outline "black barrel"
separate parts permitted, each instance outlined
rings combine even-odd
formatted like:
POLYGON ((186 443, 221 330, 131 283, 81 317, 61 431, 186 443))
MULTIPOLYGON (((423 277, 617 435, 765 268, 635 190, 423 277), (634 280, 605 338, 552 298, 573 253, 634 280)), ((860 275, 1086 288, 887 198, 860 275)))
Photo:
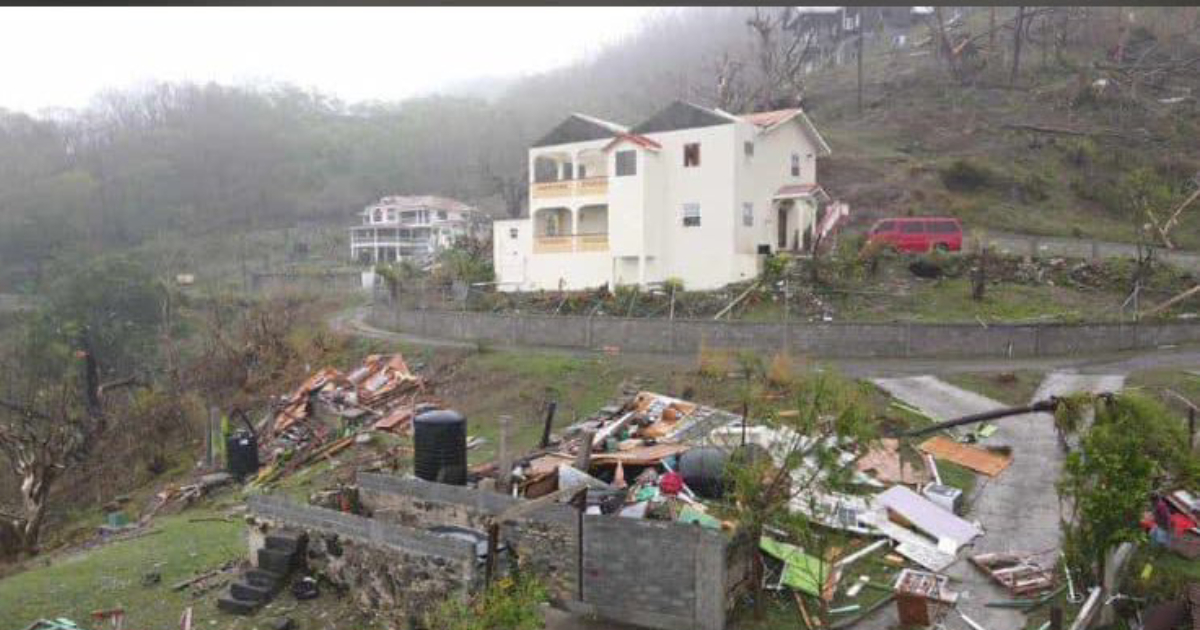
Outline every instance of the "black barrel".
POLYGON ((728 458, 727 452, 722 449, 714 447, 696 447, 682 454, 679 459, 678 471, 690 489, 702 498, 718 499, 722 497, 726 488, 727 480, 725 475, 728 458))
POLYGON ((465 417, 453 410, 435 410, 422 413, 414 418, 414 472, 417 477, 424 480, 452 485, 465 485, 467 478, 467 422, 465 417))
POLYGON ((240 481, 246 477, 256 473, 259 468, 258 447, 256 435, 246 430, 238 430, 229 435, 226 441, 226 459, 228 472, 240 481))

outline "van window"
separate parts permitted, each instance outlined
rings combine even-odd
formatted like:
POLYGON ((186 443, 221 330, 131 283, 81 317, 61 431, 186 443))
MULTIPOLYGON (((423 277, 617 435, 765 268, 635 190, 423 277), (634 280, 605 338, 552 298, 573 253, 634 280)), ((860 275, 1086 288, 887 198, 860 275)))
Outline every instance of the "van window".
POLYGON ((932 221, 929 226, 929 231, 933 233, 942 234, 950 234, 957 233, 959 229, 956 223, 952 221, 932 221))
POLYGON ((892 232, 895 228, 895 221, 884 221, 877 226, 874 231, 876 233, 892 232))
POLYGON ((926 232, 924 222, 920 221, 908 221, 901 224, 900 229, 901 233, 906 234, 916 234, 926 232))

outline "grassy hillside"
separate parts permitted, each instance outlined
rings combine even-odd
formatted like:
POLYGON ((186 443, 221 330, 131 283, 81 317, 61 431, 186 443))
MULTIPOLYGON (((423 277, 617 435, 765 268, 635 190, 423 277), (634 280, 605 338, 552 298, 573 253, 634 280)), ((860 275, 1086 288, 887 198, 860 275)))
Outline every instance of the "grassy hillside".
MULTIPOLYGON (((1004 52, 963 84, 925 49, 868 51, 864 65, 864 111, 857 111, 855 69, 848 65, 811 76, 807 95, 809 112, 834 148, 834 155, 819 166, 819 176, 828 191, 850 202, 859 225, 879 215, 948 214, 964 218, 969 228, 1134 241, 1145 218, 1136 209, 1143 202, 1161 217, 1184 199, 1200 169, 1200 112, 1192 95, 1200 86, 1200 70, 1194 64, 1182 70, 1149 73, 1136 88, 1124 80, 1130 74, 1106 57, 1105 40, 1090 41, 1082 36, 1056 56, 1028 48, 1017 83, 1009 85, 1010 58, 1004 52), (1108 81, 1106 90, 1092 87, 1096 80, 1108 81)), ((1200 53, 1194 13, 1138 8, 1138 24, 1129 40, 1144 65, 1169 65, 1200 53), (1159 21, 1174 16, 1186 22, 1175 30, 1151 30, 1159 21)), ((1173 233, 1178 246, 1200 248, 1200 207, 1193 207, 1173 233)), ((986 9, 970 16, 964 33, 981 33, 986 25, 986 9)), ((929 37, 927 27, 914 27, 911 41, 929 37)))

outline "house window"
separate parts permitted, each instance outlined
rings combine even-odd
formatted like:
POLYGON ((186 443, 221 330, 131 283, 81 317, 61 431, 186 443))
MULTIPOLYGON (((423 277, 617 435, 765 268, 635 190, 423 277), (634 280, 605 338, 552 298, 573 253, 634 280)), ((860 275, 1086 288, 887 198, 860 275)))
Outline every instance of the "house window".
POLYGON ((574 165, 570 162, 564 162, 562 166, 563 172, 562 180, 569 180, 573 179, 573 169, 574 165))
POLYGON ((616 152, 615 161, 615 172, 616 176, 631 176, 636 175, 636 151, 632 150, 625 150, 616 152))
POLYGON ((509 233, 510 239, 517 239, 519 231, 517 227, 513 227, 509 229, 509 233))
POLYGON ((380 209, 376 209, 374 212, 374 222, 378 223, 383 221, 383 211, 380 209))
POLYGON ((791 175, 794 177, 799 177, 801 173, 801 166, 800 155, 797 153, 791 153, 791 175))
POLYGON ((754 141, 745 141, 743 146, 744 150, 744 156, 748 159, 754 156, 754 141))
POLYGON ((688 203, 683 205, 683 226, 688 227, 695 227, 700 226, 701 222, 700 211, 700 205, 696 203, 688 203))
POLYGON ((387 222, 396 222, 396 211, 393 209, 389 209, 387 212, 387 222))
POLYGON ((689 143, 684 145, 684 167, 696 167, 700 165, 700 143, 689 143))
POLYGON ((744 202, 742 205, 742 222, 744 226, 749 227, 753 226, 754 220, 753 204, 750 202, 744 202))
POLYGON ((578 167, 578 172, 577 174, 579 179, 585 179, 587 176, 586 165, 580 164, 578 167))
POLYGON ((437 219, 440 220, 447 220, 448 216, 446 211, 437 211, 437 219))

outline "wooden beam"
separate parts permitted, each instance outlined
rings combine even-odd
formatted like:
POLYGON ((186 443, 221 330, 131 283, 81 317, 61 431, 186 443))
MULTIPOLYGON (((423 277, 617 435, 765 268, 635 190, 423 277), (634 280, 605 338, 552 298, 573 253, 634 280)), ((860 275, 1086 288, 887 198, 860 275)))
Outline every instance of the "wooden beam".
POLYGON ((1200 293, 1200 284, 1189 289, 1148 310, 1141 313, 1139 317, 1145 317, 1155 315, 1194 295, 1200 293))

